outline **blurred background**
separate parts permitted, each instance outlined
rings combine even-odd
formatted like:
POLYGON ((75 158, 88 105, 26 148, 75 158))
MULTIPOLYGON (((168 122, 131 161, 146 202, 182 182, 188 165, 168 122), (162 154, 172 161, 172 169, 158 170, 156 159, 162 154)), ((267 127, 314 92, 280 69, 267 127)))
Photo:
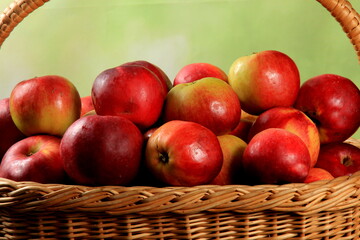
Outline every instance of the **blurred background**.
MULTIPOLYGON (((157 65, 172 79, 183 66, 195 62, 205 62, 220 66, 226 73, 234 60, 241 56, 264 50, 276 50, 284 52, 295 61, 300 71, 302 83, 311 77, 325 73, 332 73, 344 76, 354 81, 360 87, 360 68, 354 48, 336 20, 316 0, 293 0, 289 1, 279 0, 108 0, 104 1, 94 0, 52 0, 25 18, 23 22, 18 25, 1 47, 0 56, 0 98, 8 97, 12 89, 19 81, 38 76, 53 74, 64 76, 74 83, 82 96, 90 95, 92 83, 98 74, 104 70, 133 60, 146 60, 157 65)), ((14 0, 1 0, 0 8, 5 9, 14 0)), ((360 9, 360 0, 349 0, 359 13, 360 9)), ((354 136, 360 139, 360 130, 354 136)))

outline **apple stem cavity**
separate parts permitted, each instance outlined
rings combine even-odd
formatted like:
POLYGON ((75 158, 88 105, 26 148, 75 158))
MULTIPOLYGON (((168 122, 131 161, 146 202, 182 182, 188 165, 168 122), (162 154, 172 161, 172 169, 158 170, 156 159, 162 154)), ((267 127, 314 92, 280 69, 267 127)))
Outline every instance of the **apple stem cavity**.
POLYGON ((159 158, 161 162, 165 164, 169 162, 169 158, 168 153, 164 152, 160 153, 159 154, 159 158))
POLYGON ((347 167, 354 165, 353 164, 352 159, 348 156, 344 157, 342 160, 342 164, 347 167))

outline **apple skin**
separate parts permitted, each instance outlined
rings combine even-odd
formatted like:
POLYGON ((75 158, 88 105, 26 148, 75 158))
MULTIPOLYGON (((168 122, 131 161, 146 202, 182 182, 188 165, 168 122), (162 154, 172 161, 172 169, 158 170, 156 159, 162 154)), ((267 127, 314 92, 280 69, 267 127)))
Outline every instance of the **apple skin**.
POLYGON ((12 91, 9 99, 10 111, 13 120, 18 129, 27 136, 42 134, 47 134, 51 135, 62 136, 68 127, 76 120, 80 117, 81 109, 81 100, 78 92, 75 86, 70 81, 63 77, 55 75, 47 75, 45 76, 37 77, 23 81, 17 84, 12 91))
POLYGON ((230 86, 225 82, 216 78, 204 78, 193 82, 181 84, 174 86, 169 92, 167 96, 164 108, 164 121, 167 122, 173 120, 180 120, 196 122, 210 129, 217 135, 221 135, 226 134, 233 130, 237 125, 241 116, 241 107, 240 102, 236 94, 230 86))
POLYGON ((120 66, 108 69, 100 73, 96 78, 92 87, 92 98, 95 111, 99 115, 121 116, 130 120, 138 126, 141 130, 146 129, 154 124, 158 119, 160 117, 165 99, 164 92, 162 84, 155 74, 143 66, 137 65, 130 65, 128 66, 120 66))
POLYGON ((9 98, 5 98, 0 100, 0 154, 0 160, 1 160, 7 150, 15 143, 25 138, 25 135, 17 128, 12 119, 10 113, 9 102, 9 98))
POLYGON ((220 79, 226 82, 228 82, 228 77, 226 73, 220 68, 214 65, 207 63, 193 63, 186 65, 182 68, 181 68, 177 74, 174 79, 173 84, 175 86, 182 83, 187 83, 195 81, 204 78, 208 77, 212 77, 220 79))
POLYGON ((335 177, 350 175, 360 170, 360 149, 355 146, 345 142, 337 142, 335 143, 325 144, 321 146, 319 155, 316 167, 322 168, 326 170, 335 177))
POLYGON ((252 182, 267 184, 289 183, 302 183, 309 173, 311 160, 308 149, 300 137, 286 130, 278 128, 269 128, 260 132, 253 137, 244 151, 243 160, 243 165, 244 171, 248 177, 252 179, 252 182))
POLYGON ((221 169, 223 162, 223 156, 220 144, 216 135, 211 131, 202 125, 192 122, 187 121, 173 120, 162 125, 149 137, 146 147, 146 166, 154 176, 166 184, 174 186, 191 186, 204 184, 208 183, 217 176, 221 169))
POLYGON ((282 52, 270 50, 266 50, 247 56, 240 57, 233 62, 229 69, 228 78, 229 83, 238 95, 244 110, 250 114, 257 115, 268 109, 279 106, 288 107, 292 106, 296 99, 300 86, 300 76, 299 71, 294 61, 288 56, 282 52))
POLYGON ((281 128, 289 131, 295 134, 301 138, 304 142, 308 148, 310 154, 311 160, 311 167, 315 166, 319 154, 320 148, 320 139, 318 131, 315 123, 302 112, 296 109, 289 107, 276 107, 266 111, 259 115, 259 116, 254 123, 251 128, 248 135, 249 141, 255 135, 260 132, 268 128, 281 128))
POLYGON ((333 74, 322 74, 309 79, 302 84, 296 101, 294 107, 302 111, 310 117, 317 125, 319 131, 321 144, 324 144, 334 142, 343 142, 354 134, 360 126, 360 92, 356 85, 351 80, 341 76, 333 74))
POLYGON ((84 115, 93 110, 94 110, 94 107, 92 101, 92 97, 90 96, 86 96, 81 98, 81 112, 80 117, 84 116, 84 115))
POLYGON ((326 170, 321 168, 316 168, 314 167, 309 170, 309 174, 308 175, 304 181, 304 183, 309 183, 321 180, 331 180, 335 178, 326 170))
POLYGON ((210 184, 219 185, 227 185, 236 184, 240 183, 241 176, 243 171, 242 166, 242 159, 244 151, 247 145, 247 143, 241 139, 233 135, 226 134, 228 135, 224 135, 218 136, 218 139, 222 150, 223 156, 223 164, 219 174, 210 182, 210 184))
POLYGON ((136 61, 128 62, 121 65, 126 66, 126 65, 130 66, 135 65, 139 65, 144 67, 153 72, 158 78, 161 82, 163 86, 165 93, 166 94, 173 86, 173 85, 166 73, 159 67, 156 65, 147 61, 143 60, 138 60, 136 61))
POLYGON ((138 171, 141 159, 143 143, 143 136, 138 128, 129 120, 123 117, 117 116, 110 116, 90 115, 92 116, 83 117, 72 124, 68 129, 61 140, 60 153, 64 164, 64 168, 70 178, 75 182, 79 184, 90 185, 126 185, 134 179, 138 171))
POLYGON ((248 143, 248 136, 251 128, 253 124, 256 120, 258 116, 249 114, 242 110, 241 111, 241 117, 239 122, 236 128, 232 130, 229 134, 233 135, 238 137, 247 143, 248 143))
POLYGON ((10 179, 16 181, 32 181, 42 183, 64 183, 66 176, 60 156, 60 138, 58 137, 47 135, 37 135, 25 138, 17 142, 8 149, 1 162, 0 167, 0 177, 10 179))

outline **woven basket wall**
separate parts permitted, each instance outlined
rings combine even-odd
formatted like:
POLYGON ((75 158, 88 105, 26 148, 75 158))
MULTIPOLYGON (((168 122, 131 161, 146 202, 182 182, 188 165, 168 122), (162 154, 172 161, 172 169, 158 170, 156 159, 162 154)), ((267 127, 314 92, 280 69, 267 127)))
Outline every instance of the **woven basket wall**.
MULTIPOLYGON (((249 186, 243 185, 217 186, 207 185, 192 187, 166 187, 162 188, 137 186, 133 187, 110 186, 94 187, 54 184, 40 184, 33 182, 16 182, 0 178, 0 239, 176 239, 299 239, 305 240, 314 239, 360 239, 360 171, 350 177, 339 177, 329 181, 321 181, 305 184, 267 185, 249 186)), ((360 17, 347 0, 316 0, 326 8, 339 23, 348 37, 360 61, 360 17)), ((14 28, 29 14, 49 0, 16 0, 5 10, 0 19, 0 46, 14 28)), ((353 139, 348 141, 359 148, 360 141, 353 139)))

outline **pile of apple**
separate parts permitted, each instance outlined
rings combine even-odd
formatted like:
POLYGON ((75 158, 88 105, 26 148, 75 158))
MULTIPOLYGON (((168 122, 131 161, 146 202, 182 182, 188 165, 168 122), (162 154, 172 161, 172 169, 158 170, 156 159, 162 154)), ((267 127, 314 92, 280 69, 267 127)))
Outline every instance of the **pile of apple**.
POLYGON ((227 74, 218 67, 208 63, 192 63, 180 69, 173 81, 157 66, 147 61, 128 62, 116 67, 105 70, 96 76, 89 96, 81 97, 76 87, 66 78, 54 75, 41 76, 19 82, 13 89, 9 97, 0 101, 0 177, 21 181, 34 181, 42 183, 53 183, 91 185, 120 185, 191 186, 203 184, 279 184, 293 182, 305 183, 352 174, 360 169, 360 149, 345 142, 360 127, 360 90, 350 79, 334 74, 323 74, 307 80, 301 86, 299 71, 294 61, 283 52, 268 50, 241 57, 233 62, 227 74))

